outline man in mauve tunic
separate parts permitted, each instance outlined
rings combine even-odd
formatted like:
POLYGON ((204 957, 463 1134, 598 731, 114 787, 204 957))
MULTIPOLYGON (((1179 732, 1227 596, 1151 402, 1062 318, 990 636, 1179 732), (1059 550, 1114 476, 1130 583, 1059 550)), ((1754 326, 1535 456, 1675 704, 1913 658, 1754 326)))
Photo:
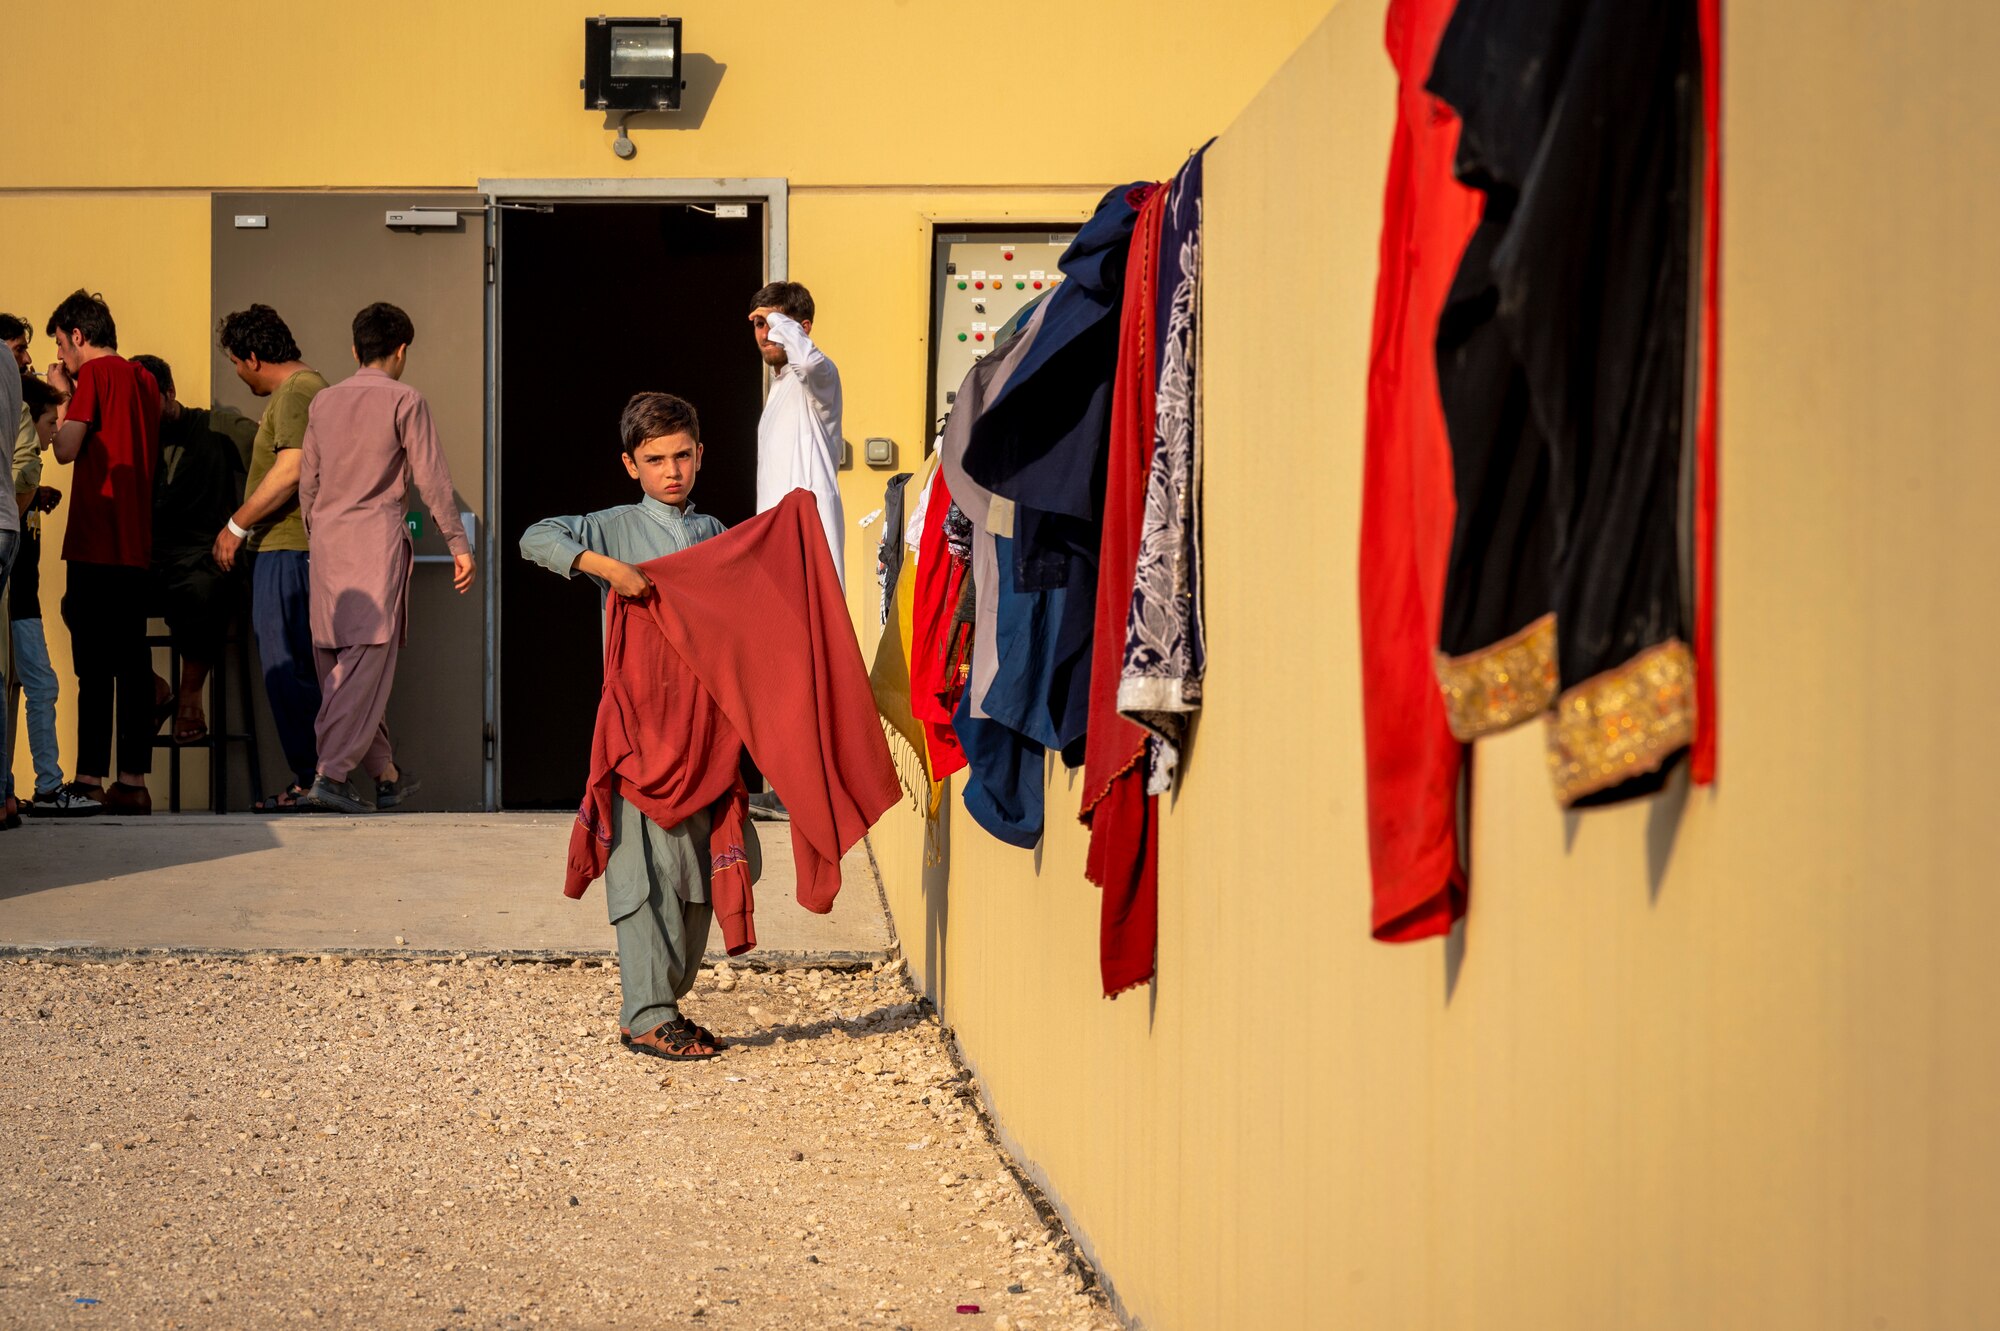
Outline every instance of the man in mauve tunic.
POLYGON ((407 588, 414 554, 404 518, 406 474, 444 537, 454 558, 454 587, 461 595, 470 590, 477 573, 428 404, 420 392, 400 382, 415 329, 408 316, 394 305, 379 302, 361 311, 353 322, 353 348, 359 371, 315 397, 302 451, 299 503, 312 540, 311 629, 323 700, 316 721, 319 767, 307 802, 317 808, 353 813, 397 806, 416 792, 417 783, 398 767, 384 719, 398 654, 407 629, 407 588), (375 801, 363 799, 352 777, 357 766, 375 781, 375 801))

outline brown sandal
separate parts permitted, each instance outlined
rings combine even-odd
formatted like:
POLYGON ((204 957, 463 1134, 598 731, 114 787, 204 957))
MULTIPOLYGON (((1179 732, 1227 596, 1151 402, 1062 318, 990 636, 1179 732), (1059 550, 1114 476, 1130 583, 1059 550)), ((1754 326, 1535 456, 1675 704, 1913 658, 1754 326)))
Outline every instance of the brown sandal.
POLYGON ((635 1035, 625 1034, 621 1041, 632 1052, 674 1061, 698 1061, 716 1057, 720 1050, 702 1038, 695 1024, 683 1018, 676 1022, 663 1023, 649 1031, 635 1035))
MULTIPOLYGON (((729 1048, 728 1042, 701 1025, 688 1022, 694 1034, 704 1043, 718 1050, 729 1048)), ((620 1042, 629 1048, 632 1041, 630 1028, 620 1026, 620 1042)))

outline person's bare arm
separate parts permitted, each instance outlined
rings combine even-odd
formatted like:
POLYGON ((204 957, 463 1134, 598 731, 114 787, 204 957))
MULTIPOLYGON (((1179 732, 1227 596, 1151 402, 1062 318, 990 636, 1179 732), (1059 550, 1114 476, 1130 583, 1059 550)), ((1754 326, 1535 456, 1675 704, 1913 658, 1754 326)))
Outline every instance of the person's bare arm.
POLYGON ((65 421, 58 430, 52 450, 58 462, 67 465, 73 463, 80 454, 88 437, 88 423, 79 421, 65 421))
MULTIPOLYGON (((247 497, 231 519, 239 527, 252 530, 288 505, 297 493, 301 471, 301 456, 298 448, 288 448, 279 452, 255 491, 247 497)), ((216 537, 211 553, 217 565, 226 571, 232 568, 244 542, 226 526, 216 537)))

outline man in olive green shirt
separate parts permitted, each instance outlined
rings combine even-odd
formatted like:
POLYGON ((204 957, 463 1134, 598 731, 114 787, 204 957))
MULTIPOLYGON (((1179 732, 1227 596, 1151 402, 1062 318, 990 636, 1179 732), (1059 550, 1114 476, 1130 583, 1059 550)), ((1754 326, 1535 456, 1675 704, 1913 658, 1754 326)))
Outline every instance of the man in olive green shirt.
POLYGON ((270 398, 254 441, 243 502, 214 540, 213 559, 226 572, 248 553, 252 588, 252 619, 268 697, 294 782, 285 792, 256 801, 257 811, 290 811, 310 788, 318 765, 314 726, 320 700, 309 618, 309 546, 297 499, 302 447, 311 399, 328 384, 304 359, 284 320, 270 306, 255 304, 222 319, 218 338, 239 377, 257 396, 270 398))

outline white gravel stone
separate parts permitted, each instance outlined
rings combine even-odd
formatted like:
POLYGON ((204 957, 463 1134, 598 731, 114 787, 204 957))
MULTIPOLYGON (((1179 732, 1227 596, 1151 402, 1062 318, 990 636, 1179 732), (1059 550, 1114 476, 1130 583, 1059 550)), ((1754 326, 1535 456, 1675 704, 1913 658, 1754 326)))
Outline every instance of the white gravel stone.
POLYGON ((695 989, 688 1014, 727 1037, 757 1030, 749 1003, 798 1009, 790 1040, 736 1044, 712 1062, 668 1065, 624 1052, 610 1036, 618 1002, 615 972, 598 965, 324 958, 0 965, 0 1079, 0 1175, 12 1190, 0 1212, 0 1253, 13 1254, 10 1308, 66 1306, 80 1294, 119 1325, 499 1326, 664 1325, 700 1319, 724 1327, 855 1325, 958 1327, 951 1295, 1013 1283, 1019 1241, 1041 1265, 1006 1309, 1016 1331, 1031 1323, 1113 1331, 1117 1322, 1101 1303, 1082 1298, 975 1115, 952 1094, 963 1084, 937 1021, 916 1006, 899 970, 768 974, 719 965, 695 989), (145 1058, 69 1016, 90 1010, 144 1016, 145 1058), (959 1225, 982 1189, 994 1243, 961 1244, 959 1225), (941 1122, 951 1131, 951 1171, 930 1155, 941 1122), (889 1017, 842 1024, 839 1012, 889 1017))

